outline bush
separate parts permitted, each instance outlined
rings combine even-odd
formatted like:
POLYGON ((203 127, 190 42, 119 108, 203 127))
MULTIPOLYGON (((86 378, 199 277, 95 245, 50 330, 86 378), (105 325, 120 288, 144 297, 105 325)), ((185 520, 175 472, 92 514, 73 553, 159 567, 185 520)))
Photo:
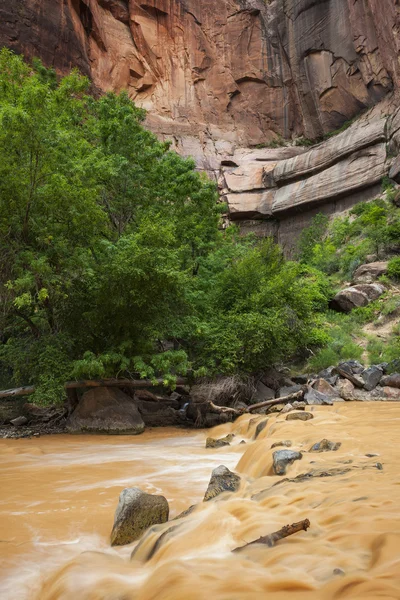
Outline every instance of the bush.
POLYGON ((396 281, 400 281, 400 257, 395 257, 389 261, 387 273, 388 277, 396 281))

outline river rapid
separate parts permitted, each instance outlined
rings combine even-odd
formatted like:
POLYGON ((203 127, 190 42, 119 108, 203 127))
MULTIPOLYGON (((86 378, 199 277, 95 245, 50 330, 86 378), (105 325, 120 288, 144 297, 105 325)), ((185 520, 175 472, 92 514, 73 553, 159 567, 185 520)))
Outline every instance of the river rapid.
POLYGON ((265 598, 273 600, 400 599, 400 403, 338 403, 331 407, 311 407, 314 418, 308 421, 285 421, 285 415, 270 416, 266 427, 254 442, 255 426, 266 417, 243 416, 235 422, 205 432, 162 429, 147 431, 142 435, 118 437, 57 435, 28 440, 0 440, 0 599, 5 600, 250 600, 265 598), (131 561, 130 556, 136 544, 112 549, 108 543, 120 491, 131 486, 166 496, 171 506, 170 520, 194 503, 200 503, 193 513, 172 523, 160 525, 147 535, 131 561), (292 440, 292 449, 303 451, 303 457, 288 468, 286 477, 293 478, 304 472, 338 469, 335 475, 273 485, 284 478, 272 475, 272 442, 292 440), (241 490, 202 504, 212 469, 222 464, 239 473, 243 479, 241 490), (310 529, 280 541, 273 549, 258 544, 236 554, 231 550, 283 526, 307 518, 311 521, 310 529), (216 437, 236 433, 231 447, 205 450, 205 438, 209 435, 216 437), (337 452, 309 453, 310 446, 324 438, 343 443, 337 452), (145 560, 159 536, 173 525, 178 525, 162 542, 150 560, 145 560))

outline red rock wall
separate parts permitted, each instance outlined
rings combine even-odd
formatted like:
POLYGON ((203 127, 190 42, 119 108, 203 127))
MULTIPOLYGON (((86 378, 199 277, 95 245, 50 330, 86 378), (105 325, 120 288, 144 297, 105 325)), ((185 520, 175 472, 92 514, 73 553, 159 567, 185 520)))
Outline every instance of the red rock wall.
POLYGON ((31 56, 36 55, 63 72, 76 65, 93 79, 95 85, 102 90, 119 90, 126 87, 135 101, 149 110, 148 124, 156 133, 175 139, 176 145, 183 153, 194 155, 202 166, 211 170, 217 168, 218 156, 231 153, 233 146, 246 146, 268 142, 278 134, 286 137, 303 134, 312 138, 337 127, 366 107, 376 103, 399 83, 399 0, 70 0, 2 0, 0 8, 0 43, 31 56))

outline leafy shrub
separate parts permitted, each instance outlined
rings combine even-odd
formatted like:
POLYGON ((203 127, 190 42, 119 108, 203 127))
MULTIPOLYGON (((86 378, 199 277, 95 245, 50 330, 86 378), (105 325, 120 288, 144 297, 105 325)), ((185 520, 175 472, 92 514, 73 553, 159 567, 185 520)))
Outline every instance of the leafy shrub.
POLYGON ((400 281, 400 257, 395 257, 389 261, 388 266, 387 275, 392 279, 398 281, 400 281))

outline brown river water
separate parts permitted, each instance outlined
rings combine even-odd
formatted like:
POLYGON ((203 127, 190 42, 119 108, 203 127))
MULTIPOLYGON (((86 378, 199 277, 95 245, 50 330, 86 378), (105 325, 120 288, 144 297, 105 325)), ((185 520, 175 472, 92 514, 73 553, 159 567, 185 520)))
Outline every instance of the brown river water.
POLYGON ((272 416, 257 440, 252 441, 257 421, 266 417, 243 416, 237 421, 206 432, 163 429, 149 431, 138 437, 77 436, 61 435, 28 440, 0 440, 0 599, 7 600, 259 600, 400 599, 400 403, 339 403, 331 407, 312 407, 314 419, 307 421, 286 421, 284 416, 272 416), (120 491, 132 485, 168 497, 172 518, 195 502, 201 505, 190 515, 173 523, 180 526, 165 538, 150 560, 144 561, 151 547, 171 523, 158 526, 143 541, 133 560, 129 557, 135 545, 111 549, 108 540, 120 491), (271 474, 273 441, 292 440, 292 448, 304 451, 303 458, 288 468, 287 478, 316 469, 340 469, 342 474, 274 485, 280 478, 271 474), (222 464, 239 472, 244 482, 237 494, 225 494, 208 503, 201 502, 213 468, 222 464), (257 545, 235 554, 230 550, 307 517, 311 522, 310 529, 280 541, 274 548, 257 545), (237 434, 230 448, 204 449, 206 435, 221 436, 231 432, 237 434), (338 452, 309 453, 310 446, 323 438, 343 442, 338 452), (377 461, 383 465, 383 471, 376 467, 377 461), (368 452, 379 456, 367 457, 368 452))

